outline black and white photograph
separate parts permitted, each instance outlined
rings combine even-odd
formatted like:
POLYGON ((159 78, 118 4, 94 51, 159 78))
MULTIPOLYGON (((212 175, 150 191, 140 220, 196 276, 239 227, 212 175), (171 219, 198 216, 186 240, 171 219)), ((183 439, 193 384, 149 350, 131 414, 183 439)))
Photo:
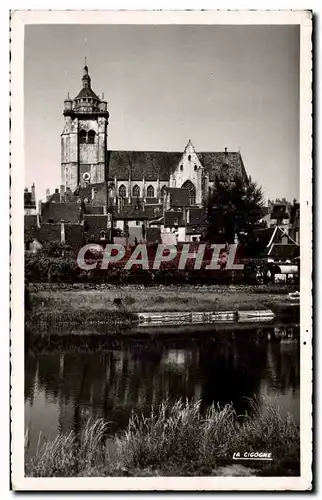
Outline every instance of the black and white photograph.
POLYGON ((197 12, 16 11, 11 14, 12 39, 11 144, 12 344, 12 448, 13 488, 19 490, 142 490, 308 490, 312 484, 311 289, 312 176, 311 137, 311 42, 312 14, 308 11, 197 12))

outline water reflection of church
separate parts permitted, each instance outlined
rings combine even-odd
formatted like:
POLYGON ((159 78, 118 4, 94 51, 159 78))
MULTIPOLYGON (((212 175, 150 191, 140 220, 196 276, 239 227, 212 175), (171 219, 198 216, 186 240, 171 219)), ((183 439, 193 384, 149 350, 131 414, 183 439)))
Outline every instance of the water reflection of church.
MULTIPOLYGON (((111 426, 111 432, 126 426, 131 409, 148 414, 152 404, 156 406, 164 399, 169 398, 173 401, 179 398, 202 399, 204 407, 214 402, 222 405, 232 402, 239 414, 249 410, 249 398, 256 397, 260 400, 263 394, 267 392, 279 395, 279 402, 283 405, 287 397, 292 409, 295 404, 293 396, 299 388, 299 360, 297 344, 293 342, 285 342, 285 338, 268 341, 268 333, 274 337, 274 327, 259 332, 255 329, 235 336, 226 332, 223 340, 218 339, 184 347, 177 345, 158 347, 152 344, 139 346, 122 350, 112 350, 99 354, 83 354, 61 353, 32 357, 26 356, 25 397, 27 404, 32 407, 40 396, 55 406, 57 413, 57 429, 62 431, 79 430, 88 417, 103 417, 115 423, 111 426)), ((41 424, 46 425, 46 418, 41 424)), ((46 435, 46 428, 41 430, 46 435)))

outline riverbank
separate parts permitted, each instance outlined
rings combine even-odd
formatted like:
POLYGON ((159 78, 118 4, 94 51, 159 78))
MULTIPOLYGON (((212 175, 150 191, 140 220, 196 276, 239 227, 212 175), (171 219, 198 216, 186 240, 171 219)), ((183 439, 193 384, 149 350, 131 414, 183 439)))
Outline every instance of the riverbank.
POLYGON ((51 325, 46 329, 42 324, 42 330, 27 329, 26 351, 32 353, 102 353, 108 352, 112 349, 124 350, 133 347, 140 353, 151 347, 156 348, 172 347, 177 348, 181 346, 192 347, 199 344, 212 346, 213 344, 226 346, 241 343, 245 345, 256 345, 260 343, 264 344, 268 342, 299 342, 299 325, 274 322, 265 324, 247 323, 225 323, 197 325, 162 326, 158 328, 154 326, 134 327, 125 331, 121 330, 110 331, 105 324, 87 326, 83 327, 72 324, 63 325, 59 324, 51 325))
POLYGON ((288 319, 294 319, 299 309, 289 300, 287 293, 296 289, 292 285, 285 287, 263 285, 259 286, 194 286, 190 285, 178 286, 156 286, 152 287, 136 286, 125 286, 121 287, 106 285, 92 287, 87 285, 67 285, 60 286, 48 284, 30 285, 29 298, 29 308, 25 317, 30 324, 34 324, 38 322, 87 324, 104 322, 112 329, 126 329, 136 322, 138 313, 151 312, 198 312, 243 311, 270 310, 280 318, 285 314, 288 319))
MULTIPOLYGON (((56 439, 39 446, 35 457, 26 461, 25 474, 30 477, 138 476, 225 476, 229 468, 229 475, 262 476, 295 476, 300 474, 300 443, 299 428, 289 414, 282 416, 274 406, 268 406, 264 415, 260 413, 254 402, 252 415, 238 416, 231 405, 227 405, 221 409, 212 405, 205 413, 201 412, 202 402, 191 403, 179 401, 172 405, 165 401, 152 411, 148 419, 136 413, 132 415, 126 428, 120 435, 108 436, 108 423, 103 420, 89 421, 81 434, 58 435, 56 439), (270 453, 272 460, 248 460, 244 462, 233 459, 236 453, 270 453)), ((28 432, 26 432, 26 446, 28 446, 28 432)))

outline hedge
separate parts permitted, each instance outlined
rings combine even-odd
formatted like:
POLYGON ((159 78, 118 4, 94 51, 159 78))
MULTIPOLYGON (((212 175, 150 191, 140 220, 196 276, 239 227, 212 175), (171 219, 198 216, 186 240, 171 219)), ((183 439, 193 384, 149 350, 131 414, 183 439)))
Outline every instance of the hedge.
POLYGON ((144 284, 178 284, 182 283, 205 284, 256 283, 256 276, 258 272, 258 264, 246 264, 243 271, 221 270, 207 270, 203 267, 199 270, 194 269, 194 261, 188 261, 184 270, 179 270, 175 261, 162 263, 159 270, 152 270, 153 261, 150 261, 148 270, 142 269, 141 265, 135 265, 129 270, 124 269, 124 263, 118 262, 109 265, 107 269, 101 269, 99 260, 96 269, 88 271, 83 270, 79 267, 75 258, 70 256, 60 257, 54 257, 41 254, 26 254, 25 259, 25 277, 29 282, 78 283, 144 284))

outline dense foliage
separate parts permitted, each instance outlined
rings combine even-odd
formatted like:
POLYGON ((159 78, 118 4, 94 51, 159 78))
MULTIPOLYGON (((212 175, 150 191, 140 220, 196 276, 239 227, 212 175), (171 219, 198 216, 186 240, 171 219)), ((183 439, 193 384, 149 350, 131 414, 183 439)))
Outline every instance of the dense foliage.
POLYGON ((236 235, 240 242, 246 244, 249 240, 254 230, 264 226, 260 221, 264 202, 262 190, 256 183, 250 180, 246 184, 237 176, 232 183, 229 179, 215 178, 213 192, 207 201, 206 206, 206 220, 207 224, 206 233, 206 239, 211 242, 218 243, 234 243, 236 235))
POLYGON ((39 252, 35 254, 25 253, 25 277, 28 282, 81 283, 141 284, 180 284, 184 283, 201 284, 223 284, 238 283, 242 284, 267 283, 273 280, 274 273, 278 272, 273 264, 268 264, 266 259, 245 259, 238 258, 238 252, 236 262, 243 263, 244 269, 239 271, 227 269, 223 266, 217 270, 205 269, 211 260, 212 250, 207 246, 201 269, 195 269, 195 258, 188 259, 184 269, 178 269, 181 252, 171 261, 161 263, 160 269, 153 269, 156 247, 152 245, 148 250, 149 269, 143 269, 141 265, 134 265, 129 269, 125 269, 125 264, 134 248, 128 248, 124 259, 114 263, 110 263, 107 269, 101 269, 102 255, 94 252, 87 254, 86 263, 96 263, 95 269, 85 271, 80 268, 77 262, 77 255, 66 246, 52 243, 49 247, 45 247, 39 252))
POLYGON ((243 271, 233 271, 227 270, 211 271, 203 269, 198 270, 194 268, 194 261, 188 262, 184 270, 178 269, 176 262, 166 262, 162 264, 159 270, 153 270, 151 264, 147 270, 138 265, 134 265, 130 270, 124 269, 124 262, 117 262, 109 265, 108 269, 101 269, 99 261, 93 260, 93 262, 98 262, 97 267, 89 271, 82 270, 78 265, 76 259, 72 257, 52 257, 41 254, 31 255, 30 254, 25 256, 25 273, 26 279, 30 282, 66 282, 111 283, 115 284, 128 283, 140 283, 145 284, 162 283, 166 284, 175 283, 220 283, 241 282, 245 279, 243 271))

